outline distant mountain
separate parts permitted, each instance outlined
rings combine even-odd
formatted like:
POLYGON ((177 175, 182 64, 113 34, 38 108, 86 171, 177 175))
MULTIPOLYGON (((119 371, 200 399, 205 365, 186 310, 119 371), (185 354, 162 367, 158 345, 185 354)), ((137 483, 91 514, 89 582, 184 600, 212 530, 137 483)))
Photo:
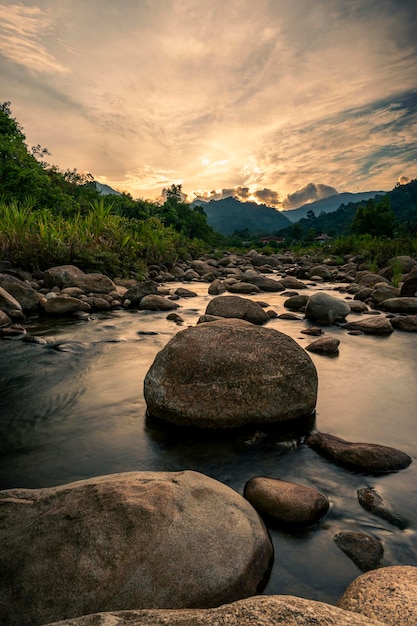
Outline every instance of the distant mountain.
POLYGON ((307 216, 308 211, 313 210, 317 218, 321 212, 328 213, 335 211, 343 204, 355 203, 375 197, 377 195, 385 195, 386 191, 372 191, 366 192, 352 193, 348 192, 332 195, 326 198, 302 205, 302 206, 296 209, 281 211, 281 214, 287 217, 290 221, 294 223, 307 216))
POLYGON ((99 181, 94 181, 95 186, 100 195, 115 195, 120 196, 123 195, 119 192, 115 190, 108 185, 97 182, 99 181))
POLYGON ((229 197, 219 200, 213 200, 206 202, 197 199, 190 205, 203 207, 209 225, 217 232, 227 235, 233 234, 236 231, 248 230, 252 234, 261 234, 266 235, 287 227, 291 225, 291 221, 280 212, 271 207, 253 202, 241 202, 233 197, 229 197))

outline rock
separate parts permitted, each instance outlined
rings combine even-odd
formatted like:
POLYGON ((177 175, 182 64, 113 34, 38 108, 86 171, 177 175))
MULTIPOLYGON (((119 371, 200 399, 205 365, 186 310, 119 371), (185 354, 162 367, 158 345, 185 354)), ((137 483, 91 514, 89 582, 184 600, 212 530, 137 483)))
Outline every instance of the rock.
POLYGON ((64 265, 50 268, 42 273, 42 278, 46 287, 51 287, 57 286, 61 289, 68 286, 74 286, 76 280, 81 278, 86 274, 80 269, 73 265, 64 265))
POLYGON ((102 274, 98 273, 89 273, 73 281, 73 286, 78 287, 87 293, 94 293, 107 294, 117 289, 114 282, 108 277, 102 274))
POLYGON ((95 296, 88 296, 90 297, 86 297, 83 301, 90 305, 92 311, 96 311, 107 310, 111 309, 111 304, 105 299, 101 297, 95 296))
POLYGON ((349 305, 352 313, 362 313, 368 311, 368 307, 365 303, 360 300, 355 300, 347 302, 349 305))
POLYGON ((261 267, 265 265, 272 267, 279 267, 280 263, 277 259, 271 256, 264 255, 256 253, 251 256, 251 262, 253 266, 257 267, 261 267))
POLYGON ((377 619, 390 626, 415 626, 417 622, 417 567, 409 566, 391 566, 381 568, 365 573, 354 580, 345 591, 338 604, 341 608, 373 619, 377 619))
POLYGON ((177 324, 181 324, 185 321, 184 320, 179 314, 172 312, 167 315, 166 319, 170 321, 174 321, 177 324))
POLYGON ((34 314, 39 312, 41 307, 40 304, 40 295, 27 283, 11 275, 5 274, 0 274, 0 286, 4 289, 18 301, 23 311, 27 314, 34 314))
POLYGON ((394 329, 410 332, 417 332, 417 315, 408 315, 404 316, 398 316, 390 318, 390 322, 394 329))
POLYGON ((370 272, 365 272, 364 275, 359 278, 358 283, 361 287, 373 287, 379 283, 384 283, 389 284, 389 280, 383 277, 379 274, 377 274, 370 272))
POLYGON ((357 491, 358 500, 362 507, 369 512, 377 516, 395 526, 403 530, 406 526, 405 521, 400 518, 400 516, 393 512, 389 506, 375 490, 371 488, 362 488, 357 491))
POLYGON ((11 324, 12 320, 4 311, 0 309, 0 326, 5 326, 11 324))
POLYGON ((302 317, 299 316, 294 313, 289 312, 285 312, 278 315, 279 320, 280 319, 289 320, 302 320, 302 317))
POLYGON ((10 315, 13 311, 18 311, 23 314, 22 308, 19 302, 8 292, 4 288, 0 286, 0 309, 5 313, 10 315))
POLYGON ((406 278, 403 283, 400 290, 400 296, 403 297, 415 297, 417 293, 417 277, 416 275, 406 278))
POLYGON ((249 276, 243 276, 241 281, 249 282, 258 287, 261 291, 268 292, 275 292, 284 291, 284 287, 281 281, 276 280, 265 276, 257 275, 253 275, 249 276))
POLYGON ((362 301, 363 302, 368 301, 374 291, 374 289, 370 287, 363 287, 356 292, 354 296, 354 300, 362 301))
POLYGON ((406 467, 412 462, 411 457, 399 450, 389 447, 376 444, 349 442, 335 436, 329 434, 316 432, 310 435, 306 440, 307 445, 313 449, 336 463, 357 471, 361 471, 375 473, 383 473, 397 471, 406 467))
MULTIPOLYGON (((268 596, 264 595, 249 598, 215 608, 207 609, 165 610, 139 610, 94 614, 54 623, 46 626, 208 626, 388 626, 386 624, 340 608, 320 602, 291 596, 268 596)), ((397 621, 396 626, 401 623, 397 621)))
POLYGON ((238 281, 230 285, 228 289, 230 293, 238 293, 247 294, 256 293, 260 293, 260 288, 255 285, 251 283, 247 282, 238 281))
POLYGON ((343 328, 347 330, 358 330, 365 334, 382 335, 387 335, 392 333, 394 329, 388 318, 381 316, 371 316, 362 318, 355 321, 344 323, 343 328))
POLYGON ((395 298, 388 299, 383 302, 383 307, 385 311, 396 313, 414 314, 417 313, 417 297, 397 297, 395 298))
POLYGON ((310 269, 308 273, 309 278, 315 277, 319 277, 326 281, 330 281, 332 278, 331 272, 328 267, 323 265, 318 265, 320 266, 315 266, 310 269))
POLYGON ((174 293, 180 297, 184 298, 188 298, 195 297, 199 294, 191 290, 184 288, 180 287, 176 289, 174 293))
POLYGON ((212 299, 207 305, 205 313, 208 315, 220 316, 226 318, 235 318, 244 320, 258 325, 266 323, 269 319, 267 314, 259 304, 249 299, 238 296, 219 296, 212 299))
POLYGON ((89 304, 76 298, 73 298, 69 296, 58 296, 44 301, 43 306, 45 313, 52 315, 63 315, 72 313, 76 311, 90 311, 91 309, 89 304))
MULTIPOLYGON (((61 290, 61 295, 67 295, 72 297, 79 298, 80 296, 84 296, 85 294, 84 290, 78 287, 67 287, 61 290)), ((55 296, 58 294, 54 294, 55 296)))
POLYGON ((394 268, 404 274, 408 273, 416 266, 417 262, 414 258, 406 255, 402 255, 391 258, 386 265, 392 269, 394 268))
POLYGON ((309 299, 309 296, 303 295, 295 295, 290 297, 284 301, 284 307, 289 309, 292 310, 298 311, 304 307, 305 307, 309 299))
POLYGON ((0 492, 2 515, 0 529, 1 542, 0 569, 2 620, 8 626, 30 626, 95 612, 147 608, 212 607, 256 594, 263 589, 272 559, 272 546, 266 530, 257 513, 245 499, 228 487, 202 474, 190 471, 176 472, 132 472, 99 477, 47 489, 13 489, 0 492))
POLYGON ((194 280, 199 280, 200 276, 196 271, 192 269, 188 269, 185 273, 185 275, 184 277, 186 281, 190 281, 190 282, 194 280))
POLYGON ((0 331, 0 337, 4 339, 12 338, 22 336, 20 335, 25 335, 27 332, 25 328, 19 325, 14 324, 14 325, 6 327, 1 328, 0 331))
POLYGON ((326 337, 321 337, 310 344, 304 349, 314 353, 325 354, 334 354, 338 353, 339 348, 340 340, 334 337, 324 336, 326 337))
POLYGON ((309 415, 315 408, 317 393, 317 373, 314 365, 307 353, 290 337, 276 330, 259 327, 240 320, 232 319, 199 324, 177 333, 157 355, 145 378, 144 393, 150 415, 180 425, 208 428, 233 428, 249 424, 274 423, 309 415))
POLYGON ((284 286, 285 289, 294 289, 298 290, 307 288, 305 284, 301 281, 294 277, 290 276, 286 276, 286 277, 280 279, 280 283, 284 286))
POLYGON ((140 301, 139 306, 138 305, 139 310, 162 311, 166 311, 173 310, 179 308, 179 305, 175 302, 164 297, 160 295, 154 294, 150 294, 143 297, 140 301))
POLYGON ((311 326, 300 331, 303 335, 304 334, 311 336, 319 336, 323 334, 323 330, 319 327, 315 326, 311 326))
POLYGON ((124 296, 124 300, 129 300, 132 305, 138 305, 142 298, 148 295, 153 294, 157 294, 158 290, 158 285, 155 281, 151 280, 147 280, 138 283, 134 286, 128 289, 124 296))
POLYGON ((202 260, 193 260, 190 264, 191 268, 200 276, 203 276, 207 274, 214 273, 215 269, 213 266, 202 260))
POLYGON ((178 280, 183 280, 185 277, 185 270, 178 266, 174 266, 171 270, 171 272, 170 272, 175 279, 178 280))
POLYGON ((379 287, 372 291, 370 297, 372 301, 376 306, 387 300, 391 298, 398 297, 400 294, 400 290, 397 288, 390 285, 386 285, 379 287))
POLYGON ((380 541, 369 535, 362 532, 352 531, 342 531, 334 536, 334 541, 338 546, 355 564, 361 571, 366 571, 377 568, 383 556, 383 547, 380 541))
POLYGON ((215 279, 210 285, 208 289, 208 294, 211 295, 219 295, 225 292, 226 291, 226 287, 224 283, 221 279, 215 279))
POLYGON ((336 321, 342 321, 350 312, 350 307, 346 302, 335 297, 322 292, 315 292, 309 299, 306 305, 305 314, 306 318, 314 320, 317 323, 321 325, 331 325, 336 321))
POLYGON ((273 478, 261 477, 255 477, 248 481, 244 490, 244 496, 261 515, 266 517, 266 521, 271 519, 288 526, 297 528, 314 526, 327 513, 329 506, 329 501, 323 494, 310 487, 273 478))

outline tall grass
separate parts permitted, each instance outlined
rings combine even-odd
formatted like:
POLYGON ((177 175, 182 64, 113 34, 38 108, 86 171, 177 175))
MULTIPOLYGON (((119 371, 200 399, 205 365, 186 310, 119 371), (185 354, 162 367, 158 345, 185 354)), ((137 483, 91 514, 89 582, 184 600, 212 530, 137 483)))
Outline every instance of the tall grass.
POLYGON ((45 209, 35 209, 30 199, 23 203, 0 201, 0 256, 14 265, 30 270, 38 269, 43 270, 51 266, 70 263, 75 264, 88 271, 101 271, 110 275, 141 275, 148 264, 154 263, 171 265, 178 259, 179 255, 185 253, 190 242, 172 228, 165 228, 158 218, 149 218, 144 221, 126 218, 112 213, 112 205, 107 205, 101 200, 93 202, 86 214, 77 213, 68 218, 45 209))

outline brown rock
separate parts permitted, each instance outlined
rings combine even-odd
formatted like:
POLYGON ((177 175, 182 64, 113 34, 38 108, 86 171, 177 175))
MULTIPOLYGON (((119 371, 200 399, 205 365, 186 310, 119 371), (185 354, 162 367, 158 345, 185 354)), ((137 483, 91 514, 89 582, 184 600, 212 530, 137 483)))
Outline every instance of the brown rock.
POLYGON ((400 518, 400 516, 393 512, 389 506, 375 490, 371 488, 362 488, 357 491, 358 501, 364 509, 385 520, 403 530, 406 526, 405 521, 400 518))
POLYGON ((76 298, 73 298, 69 296, 57 296, 57 297, 48 299, 42 304, 46 313, 52 315, 64 315, 72 313, 76 311, 90 311, 91 309, 89 304, 76 298))
POLYGON ((150 415, 181 425, 205 428, 232 428, 255 423, 274 423, 308 415, 314 410, 317 396, 317 375, 315 367, 307 353, 291 338, 276 330, 259 327, 240 320, 232 319, 199 324, 177 333, 157 355, 145 378, 144 393, 150 415))
POLYGON ((186 471, 182 472, 135 472, 98 477, 48 489, 13 489, 0 492, 1 511, 0 532, 0 584, 2 623, 8 626, 30 626, 101 611, 153 608, 211 607, 252 595, 262 590, 272 557, 272 546, 267 532, 258 515, 246 500, 230 488, 202 474, 186 471))
POLYGON ((329 434, 316 432, 310 435, 306 440, 307 445, 329 459, 339 464, 358 471, 381 473, 396 471, 407 467, 412 461, 411 457, 402 451, 389 447, 376 444, 366 443, 359 443, 349 442, 335 436, 329 434))
POLYGON ((342 531, 334 536, 334 540, 340 549, 347 554, 359 569, 366 571, 377 568, 383 556, 383 547, 380 541, 369 535, 361 532, 351 531, 342 531))
POLYGON ((296 528, 313 526, 328 512, 329 502, 325 496, 313 488, 306 486, 273 478, 263 477, 255 477, 248 481, 243 494, 259 513, 267 519, 272 519, 285 525, 296 528))
POLYGON ((374 315, 362 318, 361 318, 351 322, 344 323, 343 326, 346 330, 358 330, 365 334, 382 335, 387 335, 393 333, 393 327, 389 319, 380 315, 374 315))
POLYGON ((377 619, 390 626, 415 626, 417 622, 417 567, 409 566, 391 566, 377 569, 359 576, 349 586, 338 603, 339 607, 373 619, 377 619))
POLYGON ((177 610, 140 610, 93 614, 48 625, 50 626, 207 626, 387 626, 387 624, 324 603, 291 596, 256 596, 215 608, 203 610, 199 609, 177 610))
POLYGON ((340 340, 334 337, 323 336, 325 337, 321 337, 310 344, 304 349, 314 353, 325 354, 334 354, 338 353, 339 348, 340 340))
POLYGON ((405 316, 400 316, 392 317, 390 320, 391 325, 396 329, 408 332, 417 332, 417 315, 407 315, 405 316))
POLYGON ((160 295, 154 294, 149 295, 145 296, 141 299, 138 307, 140 310, 161 311, 166 311, 173 310, 179 308, 179 305, 175 302, 164 297, 160 295))
POLYGON ((85 275, 83 271, 74 265, 64 265, 50 268, 42 273, 42 277, 46 287, 51 287, 57 286, 61 289, 68 286, 74 286, 74 282, 85 275))
POLYGON ((228 318, 235 318, 247 321, 259 325, 266 323, 269 319, 268 315, 259 304, 249 299, 238 296, 219 296, 212 299, 208 304, 205 313, 208 315, 213 315, 228 318))

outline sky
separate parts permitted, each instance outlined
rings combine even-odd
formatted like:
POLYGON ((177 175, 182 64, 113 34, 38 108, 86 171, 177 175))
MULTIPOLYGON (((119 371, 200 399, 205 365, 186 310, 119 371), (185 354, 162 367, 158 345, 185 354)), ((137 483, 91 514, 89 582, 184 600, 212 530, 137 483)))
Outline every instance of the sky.
POLYGON ((254 200, 281 209, 290 209, 337 192, 386 191, 417 176, 417 0, 103 0, 25 0, 18 2, 0 0, 0 102, 10 101, 13 116, 21 123, 28 147, 39 144, 50 151, 49 162, 63 169, 90 172, 96 180, 138 198, 156 200, 170 184, 181 184, 188 200, 219 198, 234 195, 243 200, 254 200))

